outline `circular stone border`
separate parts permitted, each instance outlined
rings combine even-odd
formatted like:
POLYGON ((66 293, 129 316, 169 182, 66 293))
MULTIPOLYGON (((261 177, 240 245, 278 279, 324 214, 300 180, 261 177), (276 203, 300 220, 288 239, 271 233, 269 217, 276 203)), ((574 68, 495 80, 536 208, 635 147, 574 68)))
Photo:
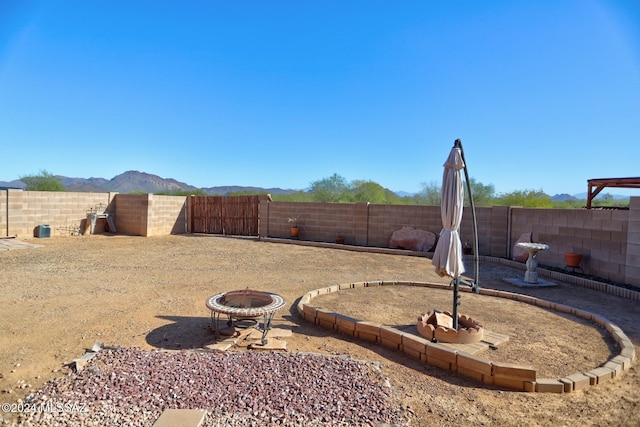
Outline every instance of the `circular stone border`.
MULTIPOLYGON (((354 289, 381 286, 413 286, 448 289, 447 285, 425 282, 385 281, 371 281, 334 285, 309 291, 298 300, 297 312, 306 320, 319 326, 336 331, 401 352, 429 364, 452 371, 485 384, 521 391, 562 393, 575 391, 607 382, 623 374, 636 361, 636 352, 633 343, 619 327, 600 315, 565 305, 518 293, 481 288, 479 294, 496 297, 510 299, 580 317, 606 329, 620 348, 620 353, 602 365, 588 371, 582 371, 560 378, 538 378, 535 368, 507 363, 490 361, 440 343, 434 343, 422 337, 385 325, 353 318, 312 305, 311 301, 319 295, 354 289)), ((464 293, 471 289, 462 289, 464 293)))

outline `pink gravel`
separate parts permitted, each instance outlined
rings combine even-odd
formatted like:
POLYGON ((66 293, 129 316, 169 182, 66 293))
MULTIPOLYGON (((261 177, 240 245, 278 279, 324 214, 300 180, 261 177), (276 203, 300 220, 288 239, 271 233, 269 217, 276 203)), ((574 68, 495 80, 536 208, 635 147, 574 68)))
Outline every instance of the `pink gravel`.
POLYGON ((405 425, 405 419, 398 403, 393 401, 391 389, 387 386, 376 363, 310 353, 248 352, 207 353, 184 350, 179 352, 150 351, 127 347, 104 348, 80 371, 51 381, 23 401, 32 407, 57 408, 61 410, 43 410, 19 416, 17 425, 101 426, 110 425, 151 426, 166 408, 205 409, 208 413, 204 426, 258 426, 271 425, 294 426, 362 426, 405 425))

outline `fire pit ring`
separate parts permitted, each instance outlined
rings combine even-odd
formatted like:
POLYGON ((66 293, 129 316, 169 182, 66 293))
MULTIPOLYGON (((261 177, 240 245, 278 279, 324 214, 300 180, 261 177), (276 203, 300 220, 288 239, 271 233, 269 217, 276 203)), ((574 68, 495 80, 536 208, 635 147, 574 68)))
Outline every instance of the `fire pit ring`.
POLYGON ((252 290, 248 289, 226 292, 218 294, 211 297, 206 301, 206 305, 211 311, 212 326, 217 335, 220 336, 219 323, 220 315, 226 315, 228 319, 227 326, 232 326, 234 321, 252 319, 263 317, 262 340, 262 345, 267 344, 266 335, 271 326, 271 323, 275 312, 281 309, 285 305, 285 301, 280 295, 269 292, 252 290))

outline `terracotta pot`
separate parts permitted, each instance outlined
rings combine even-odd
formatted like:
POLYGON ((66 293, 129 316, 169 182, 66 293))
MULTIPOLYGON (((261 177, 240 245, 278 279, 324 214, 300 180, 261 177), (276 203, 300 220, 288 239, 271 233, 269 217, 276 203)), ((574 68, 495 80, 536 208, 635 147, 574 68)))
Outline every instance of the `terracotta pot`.
POLYGON ((570 267, 575 268, 579 267, 582 257, 582 254, 567 252, 565 255, 566 266, 570 267))
POLYGON ((299 233, 299 228, 297 227, 291 227, 290 232, 291 230, 291 236, 294 237, 298 237, 299 233))
POLYGON ((339 244, 343 244, 345 243, 345 239, 346 238, 338 236, 340 237, 336 237, 336 243, 339 244))

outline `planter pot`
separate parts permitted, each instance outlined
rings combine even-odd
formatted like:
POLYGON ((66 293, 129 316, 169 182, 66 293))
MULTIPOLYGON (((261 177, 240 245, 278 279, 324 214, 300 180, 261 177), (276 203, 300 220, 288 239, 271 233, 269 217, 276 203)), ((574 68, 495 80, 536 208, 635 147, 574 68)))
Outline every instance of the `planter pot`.
POLYGON ((343 237, 336 237, 336 243, 339 244, 344 244, 345 242, 345 238, 343 237))
POLYGON ((575 268, 579 267, 582 258, 582 254, 568 252, 566 253, 565 254, 565 258, 566 266, 569 267, 575 268))
POLYGON ((291 227, 290 232, 291 230, 291 236, 294 237, 298 237, 299 235, 299 228, 297 227, 291 227))

